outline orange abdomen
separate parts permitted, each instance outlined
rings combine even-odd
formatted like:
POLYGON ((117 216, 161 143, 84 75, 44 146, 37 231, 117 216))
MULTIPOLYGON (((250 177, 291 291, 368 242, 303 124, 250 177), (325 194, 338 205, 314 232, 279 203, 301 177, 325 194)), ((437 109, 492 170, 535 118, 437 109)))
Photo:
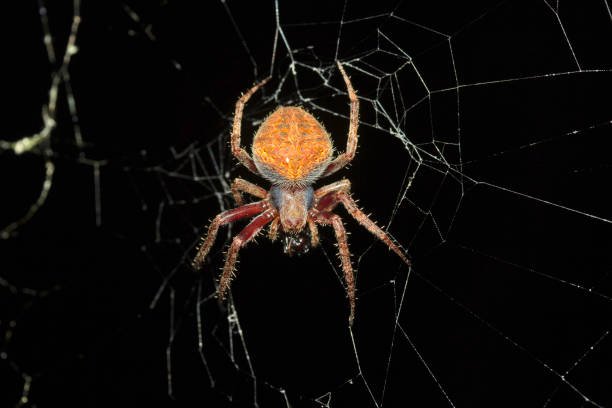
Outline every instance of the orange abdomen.
POLYGON ((310 114, 300 107, 281 107, 272 113, 259 128, 255 136, 252 147, 253 159, 264 175, 274 182, 312 182, 325 168, 329 162, 332 154, 332 144, 328 134, 320 123, 310 114))

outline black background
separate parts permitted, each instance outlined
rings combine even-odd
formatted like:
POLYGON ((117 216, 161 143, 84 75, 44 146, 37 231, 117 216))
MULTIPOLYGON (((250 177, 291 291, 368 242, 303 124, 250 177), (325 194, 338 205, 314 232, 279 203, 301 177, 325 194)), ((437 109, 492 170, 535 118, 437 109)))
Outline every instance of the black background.
MULTIPOLYGON (((582 69, 604 69, 580 74, 553 12, 543 3, 519 2, 421 5, 347 2, 345 20, 386 15, 343 26, 340 59, 361 57, 371 71, 397 66, 397 58, 362 53, 377 48, 378 28, 411 56, 431 91, 455 87, 447 40, 390 17, 388 12, 450 35, 460 84, 482 84, 461 89, 459 110, 454 91, 431 94, 431 114, 426 103, 409 111, 402 125, 409 139, 431 153, 434 140, 458 142, 457 110, 461 115, 462 180, 436 161, 423 164, 389 228, 415 262, 411 271, 343 212, 358 275, 359 302, 353 334, 361 366, 360 372, 347 326, 348 300, 329 262, 338 270, 332 231, 322 230, 323 246, 302 257, 290 258, 263 236, 243 251, 232 293, 256 379, 260 407, 284 406, 283 388, 292 407, 317 406, 315 399, 331 392, 331 406, 374 406, 363 379, 379 401, 387 377, 384 406, 450 406, 439 386, 457 407, 542 407, 550 395, 549 407, 587 406, 580 393, 607 407, 612 403, 610 388, 612 338, 608 337, 611 307, 611 220, 609 143, 610 127, 610 20, 603 4, 589 9, 561 1, 562 21, 582 69), (490 85, 483 82, 531 76, 536 78, 490 85), (558 377, 580 361, 565 378, 581 392, 577 393, 558 377), (398 326, 394 325, 400 298, 403 302, 398 326), (532 198, 565 205, 570 211, 532 198), (434 222, 416 208, 432 212, 434 222), (545 79, 550 72, 570 73, 545 79)), ((222 152, 224 172, 266 185, 229 159, 226 139, 236 96, 269 73, 275 26, 273 2, 227 3, 256 64, 258 76, 222 3, 84 2, 77 53, 69 68, 86 146, 76 148, 64 97, 50 146, 57 173, 47 201, 39 213, 14 236, 1 242, 0 331, 0 406, 18 406, 25 373, 33 378, 28 404, 39 406, 253 406, 253 384, 238 336, 233 336, 237 369, 228 358, 227 311, 214 300, 202 304, 204 353, 215 383, 212 387, 198 353, 195 300, 210 295, 223 258, 223 233, 206 268, 198 274, 188 266, 199 234, 220 208, 207 183, 173 178, 167 171, 188 174, 175 154, 190 149, 203 160, 210 160, 207 144, 222 152), (101 160, 102 224, 95 226, 94 170, 89 160, 101 160), (171 331, 174 335, 172 353, 173 398, 168 397, 166 351, 171 331), (174 271, 155 308, 148 308, 162 281, 174 271), (12 291, 9 285, 36 290, 36 295, 12 291), (126 3, 141 17, 138 23, 126 14, 126 3), (173 204, 168 198, 189 200, 195 203, 173 204), (146 35, 147 24, 156 40, 146 35)), ((5 108, 2 139, 14 140, 40 130, 40 108, 47 100, 51 67, 46 56, 35 2, 22 2, 5 14, 7 32, 3 37, 5 108)), ((348 176, 361 205, 381 224, 387 224, 415 163, 400 141, 384 131, 362 125, 358 155, 350 168, 322 183, 348 176)), ((281 22, 298 61, 327 68, 333 65, 343 2, 280 3, 281 22)), ((19 217, 37 197, 43 176, 42 154, 0 154, 2 226, 19 217)), ((315 97, 335 112, 348 113, 347 98, 321 85, 321 79, 298 67, 302 97, 315 97)), ((261 120, 276 104, 300 102, 290 80, 276 102, 254 97, 245 114, 245 146, 255 129, 251 120, 261 120)), ((71 3, 47 5, 56 48, 63 49, 72 16, 71 3)), ((344 145, 348 121, 317 110, 339 149, 344 145)), ((398 77, 410 107, 424 92, 409 66, 398 77)), ((273 93, 289 64, 285 47, 279 42, 272 82, 261 95, 273 93)), ((348 69, 360 97, 376 99, 377 81, 348 69)), ((362 102, 362 122, 373 123, 372 106, 362 102)), ((456 151, 449 147, 444 156, 456 164, 456 151)), ((330 84, 344 90, 337 71, 330 84)))

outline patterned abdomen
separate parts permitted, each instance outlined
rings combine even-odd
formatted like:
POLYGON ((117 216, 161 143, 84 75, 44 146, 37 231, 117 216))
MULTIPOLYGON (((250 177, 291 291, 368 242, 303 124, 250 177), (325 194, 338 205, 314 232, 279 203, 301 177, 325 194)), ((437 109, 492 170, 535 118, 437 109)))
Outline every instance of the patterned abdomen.
POLYGON ((287 107, 281 107, 272 113, 259 128, 255 136, 252 148, 253 158, 258 169, 262 175, 274 183, 288 183, 310 184, 323 172, 330 161, 332 153, 332 144, 328 134, 320 123, 310 114, 301 108, 291 106, 287 107))

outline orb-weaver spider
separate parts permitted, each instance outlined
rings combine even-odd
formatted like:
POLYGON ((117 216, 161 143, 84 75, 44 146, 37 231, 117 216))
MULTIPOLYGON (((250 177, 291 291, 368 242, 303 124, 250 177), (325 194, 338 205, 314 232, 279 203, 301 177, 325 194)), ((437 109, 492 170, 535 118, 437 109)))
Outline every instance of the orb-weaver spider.
POLYGON ((240 178, 235 178, 231 189, 238 207, 221 213, 215 217, 193 262, 194 268, 199 269, 213 244, 219 227, 243 218, 256 216, 233 240, 227 253, 225 263, 218 287, 218 293, 222 298, 229 287, 240 248, 256 236, 269 223, 269 237, 273 242, 281 231, 286 235, 285 252, 291 253, 295 247, 303 247, 304 231, 310 231, 310 240, 313 247, 319 244, 317 225, 331 225, 334 229, 350 302, 349 325, 353 323, 355 311, 355 285, 346 232, 340 217, 331 211, 341 203, 354 218, 400 257, 406 264, 410 265, 409 259, 390 237, 360 210, 350 194, 350 181, 345 179, 314 190, 312 184, 320 178, 331 175, 345 166, 354 158, 358 140, 357 136, 359 104, 356 94, 342 65, 336 62, 346 84, 350 101, 350 123, 346 151, 332 160, 333 147, 329 135, 318 121, 301 107, 293 106, 279 107, 265 119, 255 135, 252 147, 252 158, 241 146, 241 122, 244 105, 255 92, 267 82, 269 77, 257 84, 241 97, 236 104, 231 142, 232 154, 251 171, 273 183, 269 191, 240 178), (257 202, 244 204, 241 192, 245 192, 259 198, 257 202))

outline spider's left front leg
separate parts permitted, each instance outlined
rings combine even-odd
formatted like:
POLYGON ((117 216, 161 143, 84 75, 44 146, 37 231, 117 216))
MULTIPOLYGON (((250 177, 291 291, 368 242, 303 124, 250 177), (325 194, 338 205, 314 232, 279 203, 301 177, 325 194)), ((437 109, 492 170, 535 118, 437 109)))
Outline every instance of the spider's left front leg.
POLYGON ((226 259, 222 274, 219 282, 218 291, 219 297, 223 298, 229 286, 233 273, 237 259, 239 250, 247 243, 253 239, 261 230, 262 228, 276 217, 276 211, 273 209, 268 209, 256 217, 236 236, 234 238, 226 255, 226 259))
POLYGON ((363 226, 380 240, 386 244, 388 248, 394 252, 410 267, 411 262, 400 248, 395 243, 387 233, 383 230, 363 212, 359 208, 348 192, 341 191, 336 194, 336 199, 340 201, 351 215, 363 226))
POLYGON ((319 211, 332 211, 340 202, 337 198, 335 193, 342 192, 350 192, 351 185, 349 179, 343 179, 341 180, 324 186, 316 190, 314 193, 316 205, 316 209, 319 211))
POLYGON ((348 212, 363 226, 371 233, 387 245, 389 249, 396 253, 407 265, 411 265, 410 261, 404 253, 385 231, 383 230, 362 211, 350 195, 350 180, 344 179, 340 181, 330 184, 315 191, 316 209, 319 211, 331 211, 341 202, 348 212))
POLYGON ((340 216, 337 215, 330 212, 316 212, 314 215, 316 223, 324 225, 332 225, 334 229, 338 244, 339 254, 346 283, 350 306, 349 325, 352 326, 353 324, 355 312, 355 286, 354 275, 351 263, 347 239, 347 235, 340 216))

